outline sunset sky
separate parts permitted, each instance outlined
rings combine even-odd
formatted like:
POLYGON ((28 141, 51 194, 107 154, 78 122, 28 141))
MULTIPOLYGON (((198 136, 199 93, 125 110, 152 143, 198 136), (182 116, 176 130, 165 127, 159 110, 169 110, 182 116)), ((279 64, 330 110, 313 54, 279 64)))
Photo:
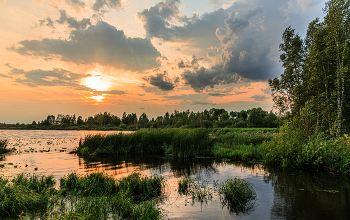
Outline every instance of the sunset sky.
POLYGON ((229 111, 238 111, 258 107, 269 111, 273 105, 267 80, 280 75, 283 71, 279 58, 279 46, 284 29, 290 25, 304 37, 309 22, 318 17, 323 18, 324 0, 123 0, 0 0, 0 123, 29 123, 45 119, 47 115, 68 114, 86 117, 105 111, 121 117, 124 111, 128 113, 134 112, 139 116, 144 112, 151 118, 167 112, 190 110, 195 112, 213 108, 224 108, 229 111))

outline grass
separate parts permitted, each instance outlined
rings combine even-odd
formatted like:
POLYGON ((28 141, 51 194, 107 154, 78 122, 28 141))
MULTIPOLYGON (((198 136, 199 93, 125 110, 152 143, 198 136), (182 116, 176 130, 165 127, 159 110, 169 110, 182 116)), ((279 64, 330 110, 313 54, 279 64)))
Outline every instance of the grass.
POLYGON ((20 174, 10 181, 7 179, 0 176, 0 215, 1 219, 6 218, 16 218, 20 215, 27 214, 42 214, 46 212, 49 208, 52 203, 55 199, 55 190, 53 187, 55 183, 52 176, 41 177, 34 175, 28 175, 20 174))
POLYGON ((178 192, 181 194, 187 195, 191 195, 192 201, 192 202, 197 201, 199 202, 203 202, 212 198, 212 194, 213 194, 212 190, 209 186, 209 182, 205 180, 203 181, 198 180, 200 179, 193 179, 186 175, 183 179, 179 180, 178 185, 178 192))
POLYGON ((170 153, 170 149, 175 156, 184 157, 190 157, 198 155, 211 155, 214 142, 206 129, 142 129, 135 132, 127 134, 120 133, 108 135, 87 135, 84 140, 80 140, 79 145, 76 151, 80 156, 99 155, 107 155, 112 156, 127 154, 159 154, 170 153))
POLYGON ((3 154, 9 152, 8 148, 7 150, 6 148, 8 144, 8 140, 4 139, 0 139, 0 154, 3 154))
POLYGON ((253 146, 252 144, 250 145, 239 145, 234 148, 234 149, 227 148, 223 145, 225 144, 217 143, 216 142, 214 149, 214 155, 216 159, 220 159, 224 158, 231 159, 235 161, 253 162, 262 161, 264 160, 264 149, 262 145, 261 144, 253 146))
POLYGON ((256 199, 256 193, 254 189, 252 184, 245 180, 237 178, 233 178, 235 179, 229 179, 219 185, 219 192, 222 197, 222 203, 227 206, 230 211, 236 213, 242 212, 244 213, 250 210, 253 206, 254 205, 250 202, 256 199))
POLYGON ((163 215, 160 209, 156 207, 155 199, 161 196, 163 188, 163 177, 155 176, 147 177, 135 172, 131 175, 118 181, 102 173, 93 173, 82 176, 72 173, 60 179, 60 186, 59 190, 54 189, 55 182, 52 176, 47 176, 27 175, 21 174, 11 180, 7 178, 0 177, 0 219, 16 218, 20 217, 40 219, 85 219, 89 220, 114 218, 133 219, 160 219, 163 215))

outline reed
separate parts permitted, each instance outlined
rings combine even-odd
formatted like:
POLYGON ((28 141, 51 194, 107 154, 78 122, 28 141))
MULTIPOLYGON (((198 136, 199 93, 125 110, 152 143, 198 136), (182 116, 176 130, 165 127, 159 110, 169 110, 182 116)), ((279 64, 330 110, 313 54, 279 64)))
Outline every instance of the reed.
POLYGON ((3 154, 8 152, 10 150, 6 149, 6 148, 8 144, 8 140, 4 139, 0 139, 0 154, 3 154))
POLYGON ((60 188, 65 192, 86 196, 99 196, 114 193, 116 192, 117 188, 115 180, 111 177, 109 177, 103 173, 92 173, 85 176, 78 176, 76 173, 72 173, 60 179, 60 188))
POLYGON ((55 183, 52 176, 43 177, 39 177, 35 175, 27 175, 21 174, 10 181, 0 176, 0 219, 11 218, 16 218, 19 216, 40 215, 46 212, 51 206, 50 206, 55 200, 55 191, 56 191, 53 187, 55 183))
POLYGON ((186 175, 183 179, 179 180, 178 185, 178 192, 181 194, 187 195, 191 195, 192 201, 193 202, 197 201, 199 202, 203 202, 212 198, 212 194, 213 194, 212 190, 209 186, 209 182, 205 180, 203 181, 198 180, 200 179, 193 179, 186 175))
POLYGON ((163 154, 167 151, 169 154, 169 149, 172 149, 174 156, 187 157, 198 155, 210 155, 213 147, 213 140, 206 129, 142 129, 135 132, 127 134, 120 133, 109 135, 90 135, 85 137, 85 139, 80 141, 79 146, 76 151, 80 156, 99 155, 108 155, 137 154, 163 154))
POLYGON ((214 155, 216 159, 220 159, 224 158, 231 159, 237 161, 252 162, 263 161, 264 159, 264 149, 262 145, 261 144, 253 146, 252 144, 250 145, 239 145, 234 148, 234 149, 227 148, 226 149, 224 144, 218 143, 215 146, 214 151, 214 155))
POLYGON ((219 191, 223 205, 227 205, 228 209, 232 212, 238 213, 239 212, 246 212, 252 208, 253 204, 249 202, 256 199, 256 193, 254 189, 252 184, 245 180, 237 178, 233 178, 235 179, 229 179, 219 185, 219 191))

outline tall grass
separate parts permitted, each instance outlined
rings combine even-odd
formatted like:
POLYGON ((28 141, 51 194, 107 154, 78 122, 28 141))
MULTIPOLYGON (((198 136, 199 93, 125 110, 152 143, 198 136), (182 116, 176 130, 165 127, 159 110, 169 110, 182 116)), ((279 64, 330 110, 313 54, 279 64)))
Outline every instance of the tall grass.
POLYGON ((216 159, 220 159, 224 158, 231 159, 237 161, 254 162, 259 161, 263 161, 264 159, 264 149, 262 145, 260 144, 255 146, 251 145, 239 145, 234 148, 235 149, 226 148, 224 144, 218 143, 217 143, 214 148, 214 155, 216 159))
POLYGON ((257 132, 232 132, 222 133, 216 134, 216 142, 223 143, 225 146, 225 148, 233 149, 237 146, 242 145, 256 145, 264 143, 262 142, 267 142, 273 139, 274 132, 265 132, 259 131, 257 132))
POLYGON ((199 202, 203 202, 212 198, 212 194, 213 194, 212 190, 209 186, 209 182, 205 180, 203 181, 198 180, 200 179, 193 179, 186 175, 183 179, 179 180, 178 185, 178 192, 181 194, 187 195, 191 195, 192 201, 193 202, 197 201, 199 202))
POLYGON ((242 212, 246 212, 250 210, 253 206, 254 205, 250 202, 256 198, 256 193, 254 189, 252 184, 245 180, 237 178, 233 178, 235 179, 229 179, 219 185, 219 192, 222 197, 222 203, 227 206, 230 211, 235 213, 242 212))
POLYGON ((8 144, 8 140, 4 139, 0 139, 0 154, 4 154, 5 153, 9 151, 6 149, 6 148, 8 144))
POLYGON ((45 176, 27 175, 21 174, 11 180, 0 176, 0 219, 11 219, 21 217, 33 219, 85 219, 90 220, 115 218, 116 219, 160 219, 163 215, 160 209, 156 207, 154 199, 160 196, 164 187, 163 178, 155 175, 150 177, 143 176, 139 173, 135 173, 118 181, 102 173, 96 173, 84 175, 79 175, 72 173, 60 179, 60 190, 54 189, 55 182, 52 176, 45 176))
POLYGON ((205 129, 143 129, 129 134, 125 134, 121 133, 109 135, 92 135, 86 136, 84 140, 81 140, 77 149, 77 153, 82 156, 95 155, 107 155, 138 154, 164 154, 168 149, 172 149, 175 156, 186 157, 197 155, 210 155, 213 147, 213 139, 209 136, 209 132, 205 129))
POLYGON ((0 176, 0 219, 9 218, 16 218, 19 216, 31 214, 42 214, 46 212, 55 199, 55 189, 52 187, 56 184, 52 176, 41 177, 34 175, 28 175, 20 174, 11 181, 0 176))

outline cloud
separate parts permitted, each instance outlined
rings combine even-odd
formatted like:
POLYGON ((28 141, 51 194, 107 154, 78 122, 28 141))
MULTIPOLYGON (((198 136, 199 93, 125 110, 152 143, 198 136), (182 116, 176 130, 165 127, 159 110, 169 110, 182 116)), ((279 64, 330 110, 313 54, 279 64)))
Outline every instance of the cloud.
POLYGON ((182 59, 178 64, 178 67, 179 69, 184 68, 190 68, 192 67, 197 68, 198 66, 198 61, 204 59, 202 58, 197 58, 194 54, 192 57, 192 61, 188 63, 186 61, 186 65, 185 63, 182 59))
POLYGON ((76 63, 77 64, 90 64, 95 63, 106 66, 110 66, 121 69, 136 71, 140 71, 160 66, 160 61, 158 60, 161 56, 160 52, 154 47, 149 39, 139 38, 131 38, 126 36, 122 30, 118 30, 114 27, 104 22, 100 21, 95 25, 91 25, 87 30, 74 30, 72 31, 68 40, 58 39, 53 39, 45 38, 41 40, 25 40, 13 45, 7 49, 18 53, 22 55, 47 58, 58 58, 63 61, 76 63))
POLYGON ((226 94, 220 93, 207 93, 208 94, 206 95, 219 97, 226 96, 226 94))
POLYGON ((229 73, 224 70, 223 66, 219 65, 215 66, 214 66, 209 69, 202 67, 198 70, 191 72, 193 71, 185 71, 182 75, 182 80, 183 78, 185 84, 188 85, 196 91, 199 91, 204 89, 208 86, 212 88, 216 85, 235 83, 239 82, 240 78, 240 76, 236 73, 229 73))
POLYGON ((205 95, 201 94, 181 94, 181 95, 165 96, 162 97, 166 99, 167 100, 183 100, 187 101, 188 100, 195 101, 202 100, 208 98, 205 95))
POLYGON ((166 76, 166 72, 163 74, 159 73, 154 76, 146 77, 143 79, 147 81, 152 85, 155 86, 159 89, 163 91, 169 91, 174 89, 175 87, 175 83, 179 82, 178 81, 178 79, 171 80, 166 76))
POLYGON ((114 9, 120 9, 122 6, 121 0, 96 0, 96 1, 92 6, 93 11, 98 12, 102 11, 100 10, 106 7, 114 9))
POLYGON ((192 105, 217 105, 213 103, 212 102, 204 101, 203 101, 195 101, 190 104, 192 105))
POLYGON ((119 95, 128 94, 124 91, 118 90, 112 90, 110 91, 94 91, 93 93, 96 95, 101 95, 105 94, 108 95, 106 94, 111 95, 119 95))
POLYGON ((180 1, 178 0, 173 0, 171 1, 161 2, 153 6, 138 13, 137 16, 141 22, 148 38, 158 38, 164 41, 177 42, 191 42, 193 46, 205 49, 213 45, 219 46, 219 41, 215 34, 215 30, 223 25, 225 20, 228 16, 224 9, 220 9, 210 13, 205 13, 200 16, 194 13, 191 18, 181 15, 179 7, 180 1))
POLYGON ((11 78, 11 76, 5 74, 1 74, 0 72, 0 77, 9 78, 11 78))
POLYGON ((46 86, 67 86, 72 87, 77 89, 88 90, 88 88, 80 85, 80 80, 86 77, 90 76, 90 75, 75 73, 68 71, 68 70, 56 68, 52 70, 46 70, 38 69, 27 71, 20 69, 14 68, 10 71, 9 75, 14 75, 14 79, 16 75, 21 75, 24 77, 15 78, 15 82, 19 83, 24 84, 31 87, 46 86))
POLYGON ((91 25, 90 19, 86 18, 85 18, 80 21, 72 17, 68 16, 65 10, 59 10, 60 14, 60 18, 55 21, 60 24, 67 24, 69 28, 73 28, 78 30, 82 29, 86 29, 87 27, 87 26, 91 25))
POLYGON ((39 26, 44 26, 44 25, 52 28, 56 28, 54 26, 54 21, 49 17, 45 18, 47 19, 39 20, 39 26))
POLYGON ((84 9, 85 5, 86 5, 85 2, 84 2, 80 0, 66 0, 65 2, 73 7, 76 11, 80 11, 80 10, 84 9))
POLYGON ((145 94, 138 94, 138 96, 145 96, 145 94))
POLYGON ((252 98, 256 101, 263 101, 269 98, 264 95, 255 95, 249 98, 252 98))

